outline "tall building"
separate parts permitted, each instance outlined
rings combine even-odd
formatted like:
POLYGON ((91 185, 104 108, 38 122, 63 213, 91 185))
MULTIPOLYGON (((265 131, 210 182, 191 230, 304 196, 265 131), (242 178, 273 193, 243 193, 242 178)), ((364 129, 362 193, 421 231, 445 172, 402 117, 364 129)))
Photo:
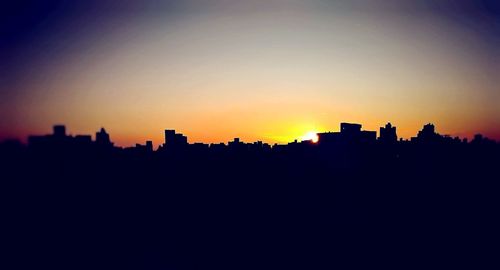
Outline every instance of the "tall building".
POLYGON ((351 134, 357 134, 361 132, 361 128, 362 126, 361 124, 349 123, 341 123, 341 133, 348 135, 351 134))
POLYGON ((361 124, 349 123, 341 123, 341 131, 340 133, 343 141, 346 142, 352 142, 356 143, 360 142, 363 143, 367 143, 376 141, 376 131, 369 131, 361 130, 362 126, 361 124))
POLYGON ((429 138, 433 137, 436 133, 435 132, 435 127, 433 124, 429 123, 425 125, 424 126, 422 130, 418 132, 417 137, 422 139, 429 138))
POLYGON ((173 143, 175 142, 175 130, 165 130, 165 139, 164 137, 165 141, 164 144, 166 145, 170 143, 170 142, 173 143))
POLYGON ((175 148, 184 146, 188 144, 187 139, 187 137, 182 134, 176 133, 175 130, 165 130, 165 141, 164 146, 168 148, 175 148))
POLYGON ((64 125, 54 125, 53 128, 53 136, 58 138, 62 138, 66 136, 66 129, 64 125))
POLYGON ((388 123, 384 126, 386 127, 380 127, 380 135, 379 139, 381 142, 388 143, 393 143, 397 142, 397 136, 396 127, 391 124, 392 123, 388 123))
POLYGON ((421 132, 423 136, 424 135, 430 135, 435 134, 435 126, 433 124, 429 123, 425 125, 424 126, 421 132))
POLYGON ((429 123, 425 125, 424 126, 422 130, 418 132, 417 137, 416 139, 421 142, 432 142, 438 140, 442 136, 435 132, 435 127, 433 124, 429 123))
POLYGON ((146 146, 145 144, 146 148, 146 151, 151 152, 153 152, 153 142, 151 141, 146 141, 146 146))
POLYGON ((105 146, 111 146, 112 144, 110 140, 110 136, 109 135, 105 130, 104 128, 101 128, 100 131, 96 132, 96 142, 98 145, 105 146))
POLYGON ((237 147, 243 144, 240 140, 240 138, 234 138, 233 141, 228 142, 228 147, 232 148, 237 147))

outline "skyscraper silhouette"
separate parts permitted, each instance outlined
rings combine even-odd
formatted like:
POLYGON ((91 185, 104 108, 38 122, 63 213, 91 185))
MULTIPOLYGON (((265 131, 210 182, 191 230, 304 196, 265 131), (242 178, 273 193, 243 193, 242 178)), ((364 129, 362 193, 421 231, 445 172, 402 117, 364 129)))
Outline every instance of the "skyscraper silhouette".
POLYGON ((100 146, 108 147, 113 145, 110 140, 110 136, 109 135, 105 130, 104 128, 101 128, 100 131, 96 132, 96 143, 100 146))
POLYGON ((393 143, 397 142, 397 136, 396 127, 392 126, 392 124, 390 123, 388 123, 384 126, 386 127, 380 127, 380 135, 379 139, 381 142, 388 143, 393 143))

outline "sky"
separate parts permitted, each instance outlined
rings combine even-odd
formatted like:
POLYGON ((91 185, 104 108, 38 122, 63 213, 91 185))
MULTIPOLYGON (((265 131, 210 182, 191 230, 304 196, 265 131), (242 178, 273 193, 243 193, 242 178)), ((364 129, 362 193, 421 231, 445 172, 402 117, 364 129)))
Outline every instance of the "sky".
POLYGON ((0 139, 15 138, 23 140, 30 134, 49 134, 53 124, 65 124, 70 134, 92 134, 104 126, 118 146, 129 146, 152 139, 156 146, 163 142, 163 129, 174 129, 188 136, 189 142, 226 142, 237 136, 246 141, 260 140, 271 143, 283 143, 298 139, 310 132, 338 131, 340 122, 360 122, 365 130, 377 130, 388 122, 397 126, 399 137, 410 138, 427 123, 435 123, 438 133, 470 138, 477 132, 500 141, 500 5, 493 1, 410 0, 296 1, 292 0, 242 1, 215 0, 189 1, 63 1, 12 1, 0 10, 0 139))

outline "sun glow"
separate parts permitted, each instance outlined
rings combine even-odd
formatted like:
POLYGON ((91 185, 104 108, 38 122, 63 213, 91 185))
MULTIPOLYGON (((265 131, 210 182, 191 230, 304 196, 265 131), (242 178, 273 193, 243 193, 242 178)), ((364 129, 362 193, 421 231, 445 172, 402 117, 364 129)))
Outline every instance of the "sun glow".
POLYGON ((302 140, 309 140, 313 142, 313 143, 317 143, 319 139, 318 134, 317 136, 317 132, 311 131, 309 132, 307 132, 302 138, 302 140))

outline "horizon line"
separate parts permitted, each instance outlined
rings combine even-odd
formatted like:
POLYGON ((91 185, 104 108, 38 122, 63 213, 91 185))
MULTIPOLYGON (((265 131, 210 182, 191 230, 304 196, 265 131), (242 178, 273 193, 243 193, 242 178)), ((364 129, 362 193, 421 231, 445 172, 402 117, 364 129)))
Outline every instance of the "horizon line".
MULTIPOLYGON (((271 146, 276 145, 286 145, 292 143, 308 142, 312 139, 303 139, 304 135, 300 138, 296 138, 291 141, 287 141, 270 143, 263 140, 247 141, 241 140, 244 143, 263 143, 271 146)), ((494 141, 496 143, 500 142, 499 140, 485 136, 481 133, 474 133, 473 137, 463 136, 454 136, 447 134, 441 134, 438 132, 435 133, 445 138, 459 139, 462 140, 466 139, 468 141, 473 139, 477 136, 481 136, 482 138, 494 141)), ((24 140, 17 138, 7 137, 0 140, 0 143, 12 141, 17 141, 26 145, 30 137, 37 137, 54 135, 49 133, 41 135, 37 134, 28 134, 24 140)), ((241 137, 235 137, 231 140, 224 142, 225 141, 213 142, 204 142, 200 141, 192 142, 188 141, 189 136, 185 136, 188 144, 199 144, 214 145, 227 144, 236 140, 240 141, 241 137)), ((65 136, 71 137, 84 136, 90 136, 91 140, 96 139, 96 133, 106 129, 102 127, 93 134, 79 134, 65 133, 65 136)), ((359 125, 360 131, 375 132, 377 141, 380 137, 380 132, 376 130, 362 130, 362 124, 349 122, 340 122, 340 127, 344 124, 355 125, 359 125)), ((418 135, 418 130, 416 135, 409 138, 397 136, 397 141, 410 141, 418 135)), ((337 133, 341 133, 341 128, 337 131, 320 131, 322 132, 312 131, 316 134, 337 133)), ((141 142, 136 142, 129 146, 124 146, 120 145, 115 147, 125 148, 134 147, 140 144, 141 142)), ((52 124, 53 129, 59 126, 66 128, 66 124, 52 124)), ((172 130, 178 134, 185 135, 184 133, 177 133, 176 129, 167 128, 162 131, 172 130)), ((429 122, 424 124, 422 128, 428 125, 436 126, 433 123, 429 122)), ((150 141, 153 142, 153 140, 146 139, 142 143, 150 141)), ((165 144, 160 142, 156 145, 160 146, 165 144)), ((386 126, 391 124, 391 122, 387 122, 386 126)), ((311 131, 307 132, 311 134, 311 131)))

